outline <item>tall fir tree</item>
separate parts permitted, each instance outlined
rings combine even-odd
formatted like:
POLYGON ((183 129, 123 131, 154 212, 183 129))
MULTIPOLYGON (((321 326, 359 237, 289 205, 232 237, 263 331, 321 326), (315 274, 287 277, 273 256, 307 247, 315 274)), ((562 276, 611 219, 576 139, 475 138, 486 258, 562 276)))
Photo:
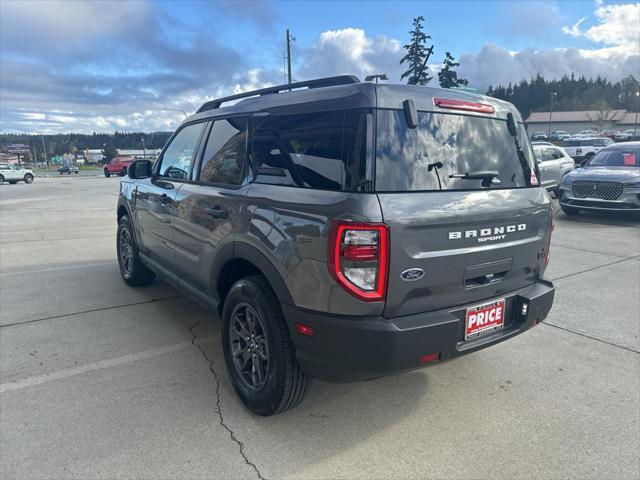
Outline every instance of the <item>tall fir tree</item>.
POLYGON ((463 86, 467 86, 469 82, 465 79, 458 78, 457 72, 454 69, 460 65, 448 51, 446 53, 442 69, 438 74, 438 78, 441 88, 449 88, 463 86))
POLYGON ((107 163, 117 156, 118 152, 116 148, 113 144, 114 143, 106 143, 103 148, 102 150, 103 162, 107 163))
POLYGON ((423 23, 425 19, 422 15, 413 19, 413 30, 410 31, 411 38, 410 43, 403 46, 407 53, 400 61, 401 64, 407 63, 408 69, 401 76, 402 80, 408 78, 407 83, 411 85, 427 85, 433 77, 428 75, 428 70, 425 64, 425 60, 429 51, 432 51, 432 47, 426 48, 426 41, 432 37, 426 34, 423 29, 423 23))

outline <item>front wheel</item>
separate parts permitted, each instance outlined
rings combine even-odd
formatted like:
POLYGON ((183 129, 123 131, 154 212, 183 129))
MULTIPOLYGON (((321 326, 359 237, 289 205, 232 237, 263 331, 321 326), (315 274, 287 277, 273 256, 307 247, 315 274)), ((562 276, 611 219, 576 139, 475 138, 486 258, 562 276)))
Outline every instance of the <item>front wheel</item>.
POLYGON ((225 301, 222 319, 222 341, 225 360, 234 389, 247 408, 258 415, 267 416, 283 412, 298 405, 309 388, 312 379, 302 371, 296 361, 294 348, 279 303, 265 277, 257 275, 238 280, 232 287, 225 301))
POLYGON ((111 177, 109 176, 111 175, 109 170, 108 169, 104 169, 104 176, 107 178, 111 177))
POLYGON ((4 183, 5 179, 3 175, 0 175, 0 184, 4 183))
POLYGON ((123 279, 126 283, 132 286, 146 286, 152 283, 155 277, 155 273, 142 263, 139 257, 139 252, 134 238, 131 224, 128 216, 124 215, 120 219, 118 223, 117 240, 117 253, 120 272, 123 279))
POLYGON ((24 177, 24 182, 28 184, 30 184, 33 182, 34 178, 32 174, 30 174, 26 173, 24 177))

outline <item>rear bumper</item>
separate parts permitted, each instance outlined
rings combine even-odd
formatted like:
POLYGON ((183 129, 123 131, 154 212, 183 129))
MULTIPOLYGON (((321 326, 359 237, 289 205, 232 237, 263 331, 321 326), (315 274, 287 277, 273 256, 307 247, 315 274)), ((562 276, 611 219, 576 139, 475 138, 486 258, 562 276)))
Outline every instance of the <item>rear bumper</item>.
POLYGON ((391 319, 380 317, 341 317, 302 310, 289 305, 283 305, 283 312, 289 326, 296 349, 297 361, 306 373, 321 380, 337 383, 371 379, 423 366, 420 360, 422 356, 438 352, 441 361, 481 349, 500 342, 522 333, 545 319, 551 308, 554 296, 554 285, 549 281, 541 280, 534 284, 502 296, 506 301, 504 330, 472 341, 464 341, 464 324, 467 305, 391 319), (298 334, 295 327, 296 321, 314 328, 314 337, 309 337, 298 334), (519 314, 524 302, 528 303, 528 313, 524 318, 519 314))

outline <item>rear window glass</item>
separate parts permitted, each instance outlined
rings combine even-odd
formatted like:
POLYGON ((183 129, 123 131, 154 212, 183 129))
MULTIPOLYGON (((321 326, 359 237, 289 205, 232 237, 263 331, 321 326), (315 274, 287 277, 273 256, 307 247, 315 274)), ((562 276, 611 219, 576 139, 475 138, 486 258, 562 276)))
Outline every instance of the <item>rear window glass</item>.
POLYGON ((515 138, 510 135, 506 121, 482 117, 448 114, 419 112, 417 129, 408 128, 402 111, 380 110, 377 115, 376 178, 376 191, 462 190, 518 188, 528 186, 533 165, 533 156, 523 126, 519 125, 519 135, 515 138))
POLYGON ((366 112, 359 110, 335 111, 293 115, 274 115, 262 118, 258 117, 254 119, 252 150, 252 158, 257 182, 329 190, 363 191, 367 184, 366 161, 366 112))
POLYGON ((628 167, 640 167, 640 149, 633 150, 613 149, 611 150, 603 150, 599 152, 588 162, 587 166, 596 166, 619 167, 627 166, 628 167))

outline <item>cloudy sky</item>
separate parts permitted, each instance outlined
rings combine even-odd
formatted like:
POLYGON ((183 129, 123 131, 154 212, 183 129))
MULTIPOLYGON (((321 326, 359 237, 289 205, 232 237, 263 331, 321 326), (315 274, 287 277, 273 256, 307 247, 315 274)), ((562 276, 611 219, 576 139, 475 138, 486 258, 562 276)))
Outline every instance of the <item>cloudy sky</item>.
POLYGON ((391 80, 398 83, 403 69, 399 64, 413 16, 423 15, 434 46, 433 71, 448 50, 462 63, 458 72, 477 88, 520 80, 539 73, 550 79, 567 74, 604 75, 614 82, 630 74, 640 76, 640 4, 620 1, 430 1, 335 2, 218 0, 207 2, 106 1, 102 2, 0 0, 0 130, 4 132, 28 132, 32 133, 138 131, 172 130, 184 116, 164 108, 177 108, 193 113, 203 101, 222 95, 283 82, 284 30, 289 27, 295 37, 292 54, 295 80, 348 73, 362 77, 371 73, 387 72, 391 80))

